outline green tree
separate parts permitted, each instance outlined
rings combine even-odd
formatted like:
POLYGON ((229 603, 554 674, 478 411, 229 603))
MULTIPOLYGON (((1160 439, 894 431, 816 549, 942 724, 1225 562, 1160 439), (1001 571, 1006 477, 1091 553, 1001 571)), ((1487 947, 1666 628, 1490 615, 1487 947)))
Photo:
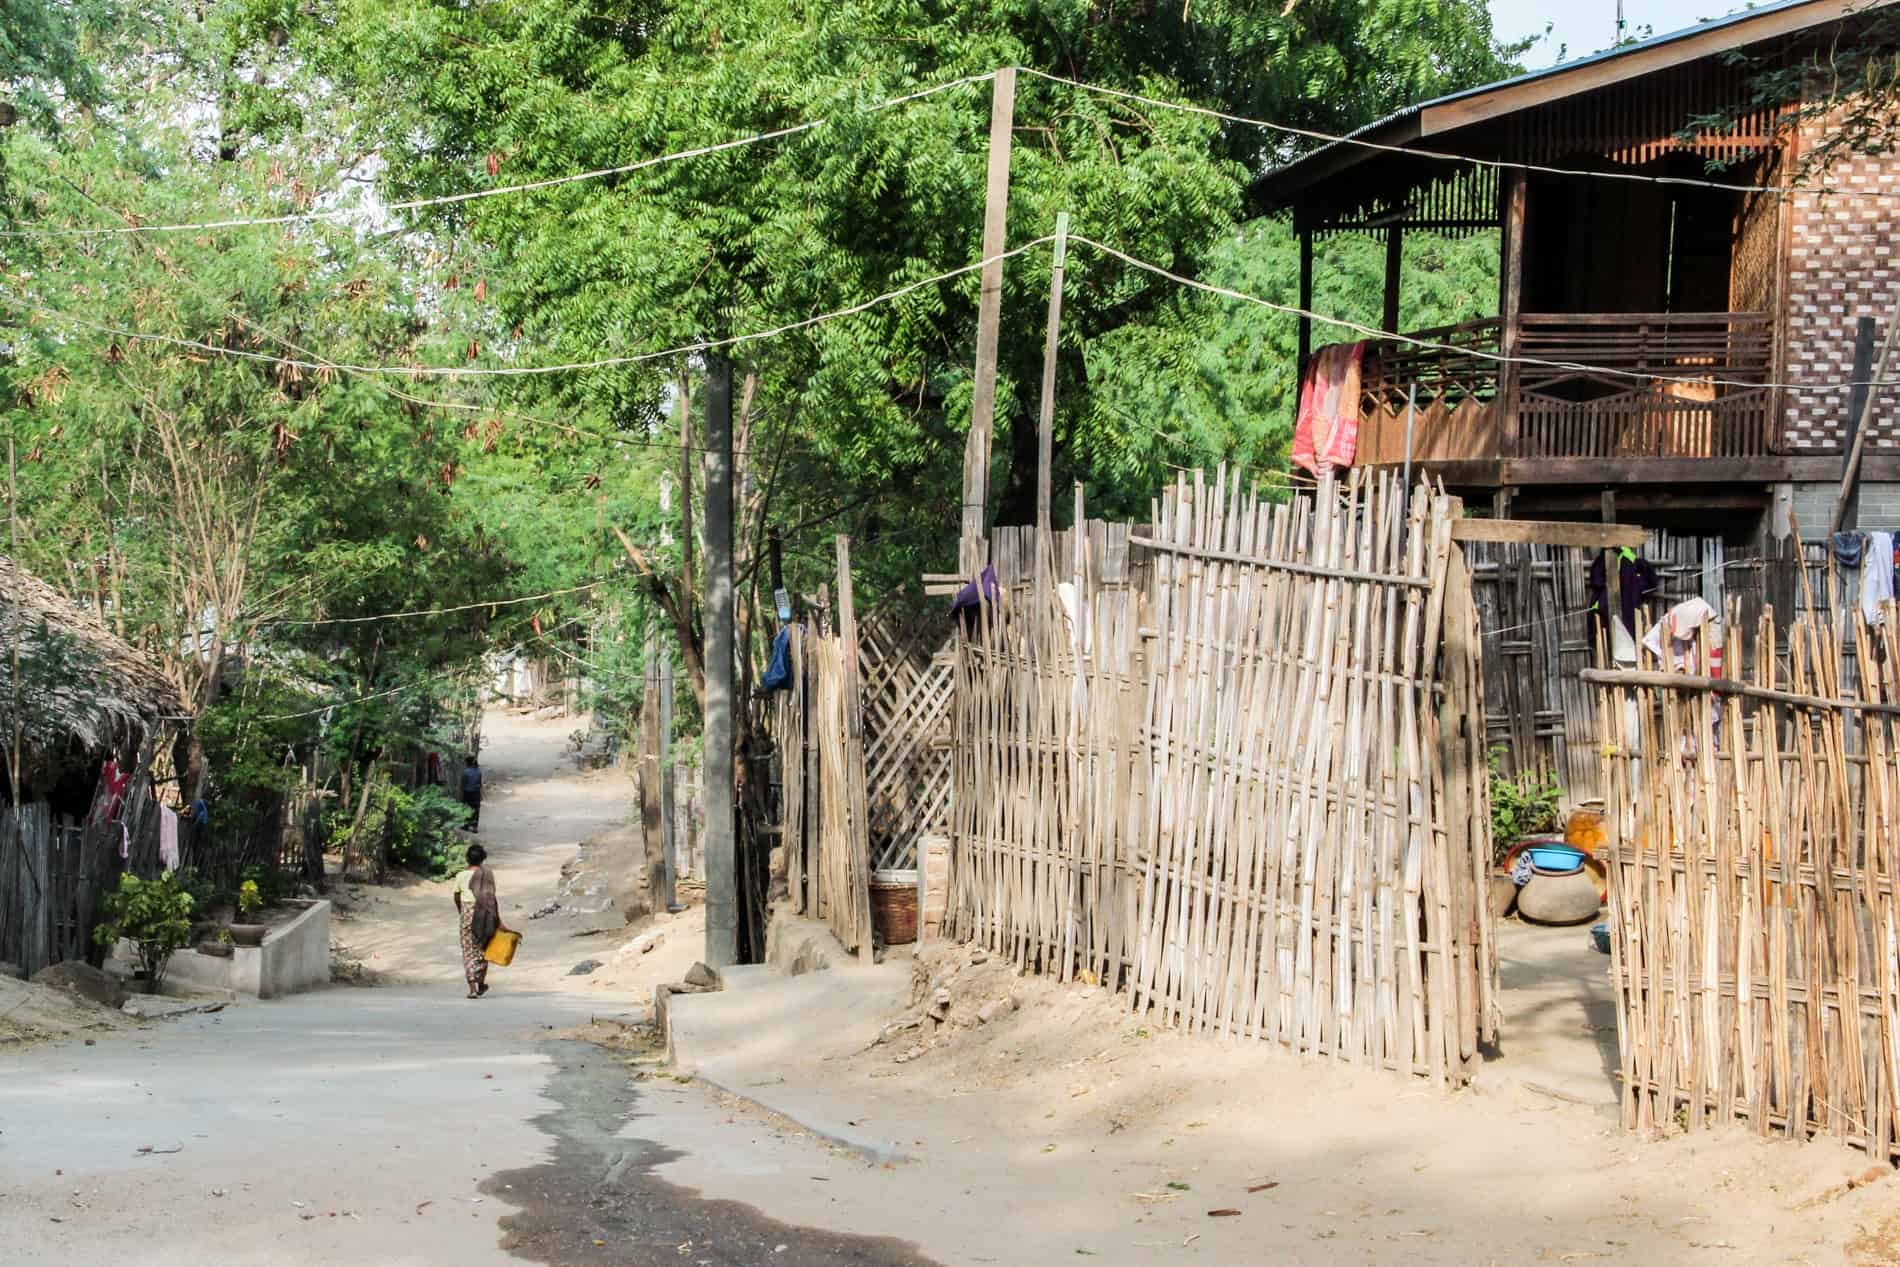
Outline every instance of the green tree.
MULTIPOLYGON (((1014 63, 1325 130, 1351 127, 1404 101, 1493 76, 1505 68, 1482 4, 1363 0, 1318 6, 985 3, 974 5, 847 3, 578 4, 540 0, 500 7, 332 0, 311 32, 311 57, 359 103, 360 146, 384 158, 389 191, 409 198, 567 175, 826 118, 825 127, 697 159, 430 210, 421 223, 488 283, 487 354, 547 363, 658 349, 796 322, 975 259, 981 238, 989 91, 982 82, 875 112, 868 105, 936 83, 1014 63)), ((793 569, 825 570, 824 532, 848 525, 873 557, 908 573, 949 563, 970 392, 978 278, 968 273, 849 318, 741 349, 753 405, 741 468, 767 501, 742 527, 742 570, 755 577, 764 520, 795 523, 793 569)), ((1058 211, 1071 211, 1078 231, 1191 274, 1212 266, 1235 229, 1247 174, 1288 153, 1285 133, 1137 105, 1025 76, 1019 84, 1009 240, 1020 244, 1048 234, 1058 211)), ((1164 421, 1102 406, 1091 377, 1101 347, 1135 358, 1152 344, 1184 348, 1208 327, 1183 328, 1174 288, 1076 249, 1071 258, 1057 399, 1057 485, 1080 479, 1104 513, 1145 508, 1147 482, 1130 485, 1130 454, 1149 450, 1164 421)), ((1035 412, 1050 254, 1039 249, 1008 264, 998 399, 997 518, 1021 523, 1033 508, 1035 412)), ((509 402, 587 420, 640 444, 675 438, 668 404, 691 360, 612 367, 510 385, 509 402)), ((654 570, 674 575, 675 630, 683 644, 695 635, 682 561, 641 537, 654 570)), ((1275 421, 1237 422, 1245 452, 1272 453, 1275 421)), ((1243 355, 1233 367, 1205 366, 1241 399, 1258 362, 1243 355)), ((651 479, 636 462, 603 476, 612 496, 614 475, 651 479)), ((1224 449, 1190 447, 1169 459, 1192 463, 1224 449)))

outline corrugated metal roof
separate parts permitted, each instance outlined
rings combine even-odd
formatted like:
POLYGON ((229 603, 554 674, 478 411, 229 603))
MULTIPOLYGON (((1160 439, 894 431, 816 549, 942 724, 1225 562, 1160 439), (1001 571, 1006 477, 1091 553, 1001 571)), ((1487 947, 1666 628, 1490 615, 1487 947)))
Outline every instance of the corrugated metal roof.
MULTIPOLYGON (((1288 174, 1355 141, 1371 138, 1382 132, 1388 132, 1434 108, 1544 80, 1557 78, 1688 38, 1757 21, 1777 13, 1819 3, 1819 0, 1781 0, 1556 65, 1409 105, 1349 133, 1346 138, 1328 143, 1291 162, 1266 173, 1259 179, 1262 185, 1277 183, 1288 174)), ((1889 0, 1875 0, 1867 8, 1882 7, 1889 0)), ((1389 142, 1403 144, 1403 138, 1389 142)))

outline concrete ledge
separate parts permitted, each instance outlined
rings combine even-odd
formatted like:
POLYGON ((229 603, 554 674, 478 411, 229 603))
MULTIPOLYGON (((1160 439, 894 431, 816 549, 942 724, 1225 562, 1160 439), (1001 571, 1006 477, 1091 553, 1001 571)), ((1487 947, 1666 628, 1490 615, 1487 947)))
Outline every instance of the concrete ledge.
POLYGON ((820 1080, 805 1074, 811 1067, 851 1056, 875 1042, 886 1020, 904 1007, 910 996, 910 968, 906 961, 870 967, 855 965, 790 977, 755 968, 743 969, 721 992, 670 995, 657 1016, 669 1061, 679 1071, 881 1166, 910 1160, 896 1140, 872 1135, 840 1119, 815 1088, 820 1080))
POLYGON ((767 929, 766 962, 788 977, 795 977, 855 962, 826 923, 792 913, 788 904, 782 902, 772 910, 767 929))
POLYGON ((911 1156, 897 1149, 894 1142, 890 1144, 864 1136, 847 1128, 823 1122, 806 1113, 795 1114, 753 1094, 749 1094, 718 1078, 701 1073, 693 1074, 694 1079, 730 1097, 744 1102, 760 1112, 782 1120, 801 1130, 860 1157, 872 1165, 889 1166, 904 1164, 913 1160, 911 1156))
POLYGON ((330 958, 330 901, 320 900, 285 924, 272 927, 259 947, 234 946, 230 958, 201 955, 190 947, 173 954, 166 971, 167 980, 266 1000, 304 991, 329 982, 330 958))

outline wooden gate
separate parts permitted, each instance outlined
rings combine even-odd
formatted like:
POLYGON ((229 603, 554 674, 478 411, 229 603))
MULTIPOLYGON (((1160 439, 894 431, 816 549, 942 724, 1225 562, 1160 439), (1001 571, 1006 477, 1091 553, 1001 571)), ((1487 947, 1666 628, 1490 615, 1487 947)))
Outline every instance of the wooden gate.
POLYGON ((857 623, 864 731, 864 756, 871 861, 875 870, 904 870, 918 867, 920 839, 948 833, 951 767, 948 739, 953 680, 948 619, 941 609, 916 612, 893 604, 870 613, 857 623))

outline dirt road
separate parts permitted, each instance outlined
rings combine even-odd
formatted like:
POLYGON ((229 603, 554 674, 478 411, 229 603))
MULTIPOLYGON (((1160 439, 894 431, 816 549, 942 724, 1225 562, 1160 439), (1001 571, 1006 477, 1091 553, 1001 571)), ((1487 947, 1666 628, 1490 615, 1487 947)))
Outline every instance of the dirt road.
POLYGON ((490 849, 508 922, 527 932, 521 959, 480 1002, 463 998, 449 884, 419 882, 363 894, 336 929, 336 941, 385 980, 374 988, 340 986, 280 1001, 242 1005, 98 1040, 0 1054, 0 1260, 47 1264, 270 1265, 571 1264, 915 1264, 923 1261, 900 1246, 784 1224, 671 1184, 655 1170, 701 1149, 744 1171, 749 1145, 810 1148, 773 1127, 730 1123, 734 1113, 709 1091, 662 1078, 636 1084, 626 1055, 564 1037, 600 1018, 643 1016, 655 982, 680 975, 698 955, 702 934, 696 913, 659 921, 668 938, 652 953, 615 958, 630 936, 612 878, 631 837, 590 848, 592 863, 572 869, 580 841, 613 837, 631 805, 624 774, 579 775, 563 754, 573 724, 491 717, 483 840, 490 849), (603 961, 590 975, 571 975, 584 959, 603 961))
MULTIPOLYGON (((964 1007, 1007 996, 1021 1006, 916 1053, 870 1042, 910 992, 907 960, 749 984, 703 998, 695 1079, 661 1067, 615 1021, 644 1018, 654 983, 682 976, 702 945, 697 912, 656 922, 666 940, 646 954, 623 919, 635 847, 623 774, 579 775, 562 753, 569 724, 491 718, 485 832, 508 921, 527 933, 521 959, 481 1002, 463 999, 448 884, 417 882, 351 898, 336 940, 385 984, 328 990, 58 1046, 0 1053, 0 1260, 50 1264, 497 1265, 505 1264, 871 1267, 1282 1263, 1473 1264, 1616 1263, 1881 1265, 1900 1261, 1900 1179, 1840 1192, 1868 1159, 1825 1145, 1765 1144, 1739 1130, 1651 1145, 1624 1134, 1602 1108, 1560 1090, 1602 1078, 1594 1037, 1580 1039, 1575 1067, 1530 1049, 1543 1090, 1508 1085, 1452 1095, 1268 1049, 1162 1031, 1103 992, 1017 975, 968 948, 932 947, 925 957, 959 956, 964 1007), (838 1148, 758 1107, 763 1103, 859 1149, 838 1148)), ((1526 1013, 1575 1006, 1552 985, 1528 979, 1526 1013)))

